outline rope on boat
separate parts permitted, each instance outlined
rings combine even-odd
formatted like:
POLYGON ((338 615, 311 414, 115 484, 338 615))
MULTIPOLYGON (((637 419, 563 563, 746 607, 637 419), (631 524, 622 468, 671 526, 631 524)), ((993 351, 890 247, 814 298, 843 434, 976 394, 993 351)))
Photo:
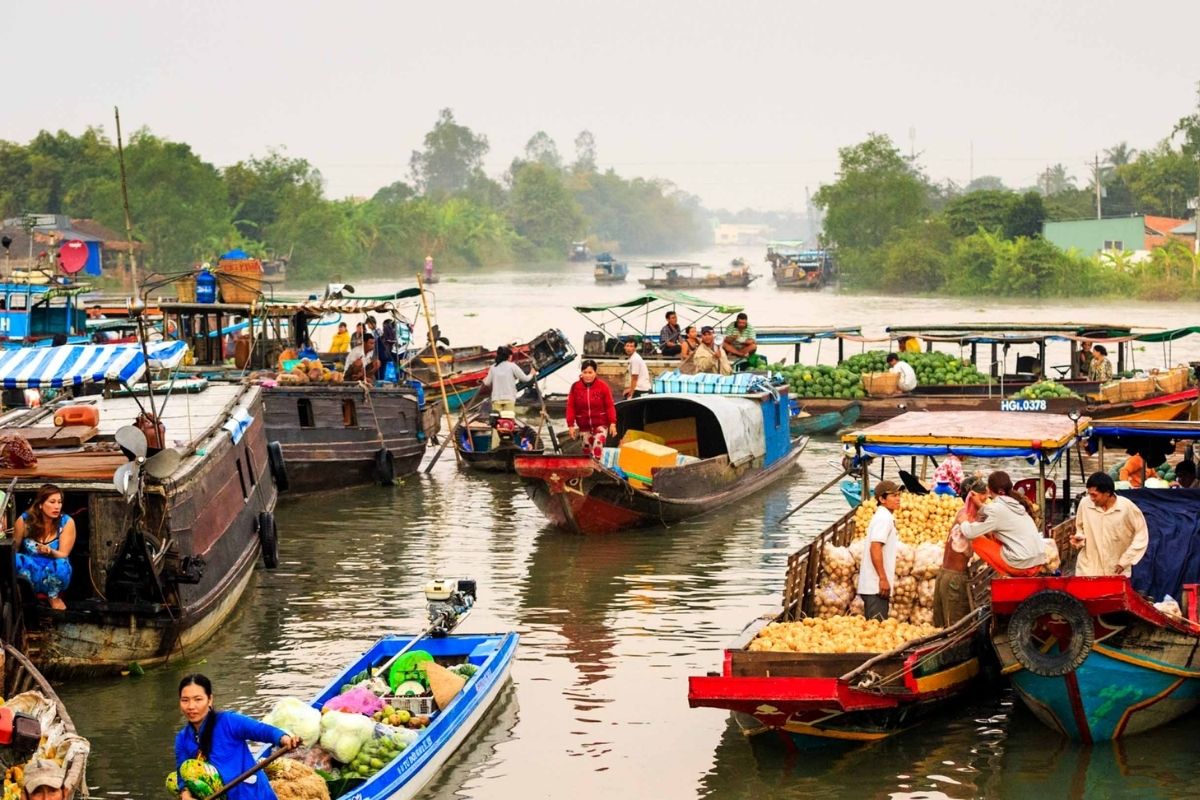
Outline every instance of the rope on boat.
MULTIPOLYGON (((950 628, 924 640, 946 635, 950 630, 955 631, 940 644, 927 652, 911 665, 906 665, 892 673, 882 676, 872 672, 855 686, 860 690, 886 694, 887 690, 883 687, 901 677, 907 672, 914 671, 929 661, 973 636, 978 629, 990 619, 990 609, 980 606, 950 628)), ((840 679, 846 681, 852 681, 868 669, 871 664, 881 662, 919 645, 923 640, 915 640, 887 653, 877 655, 840 679)))

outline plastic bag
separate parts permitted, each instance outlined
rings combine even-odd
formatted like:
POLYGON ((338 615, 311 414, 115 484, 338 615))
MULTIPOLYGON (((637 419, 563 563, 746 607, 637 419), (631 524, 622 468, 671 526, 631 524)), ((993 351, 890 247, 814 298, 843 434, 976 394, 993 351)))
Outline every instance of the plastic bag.
POLYGON ((854 595, 854 589, 844 584, 831 582, 820 586, 814 593, 814 609, 816 616, 822 619, 827 619, 844 614, 854 595))
POLYGON ((900 579, 911 575, 915 560, 915 549, 910 545, 903 542, 899 542, 896 547, 895 578, 900 579))
POLYGON ((822 570, 828 582, 848 586, 853 584, 856 579, 857 567, 855 560, 847 547, 837 547, 830 545, 825 545, 822 551, 822 570))
POLYGON ((290 734, 308 742, 314 742, 319 739, 321 727, 321 712, 299 699, 288 697, 278 701, 263 721, 267 724, 283 729, 290 734))
POLYGON ((375 724, 371 718, 356 714, 337 711, 329 711, 322 716, 320 743, 321 747, 332 752, 335 758, 342 763, 348 763, 353 760, 365 742, 373 737, 375 724))
POLYGON ((1053 572, 1057 571, 1061 565, 1061 560, 1057 544, 1053 538, 1044 538, 1043 540, 1046 559, 1045 566, 1048 571, 1053 572))
POLYGON ((849 606, 848 613, 855 616, 865 616, 865 603, 860 595, 855 595, 849 606))
POLYGON ((1162 601, 1154 603, 1154 607, 1161 612, 1179 617, 1183 616, 1181 608, 1176 600, 1171 595, 1166 595, 1162 601))
MULTIPOLYGON (((916 609, 932 609, 937 580, 934 577, 933 579, 920 580, 917 584, 917 592, 916 609)), ((916 623, 915 618, 912 622, 916 623)))
POLYGON ((382 708, 384 704, 382 699, 368 688, 363 686, 358 686, 332 698, 324 704, 321 711, 337 711, 363 715, 369 717, 382 708))
POLYGON ((925 581, 936 577, 941 567, 943 548, 936 543, 926 542, 917 546, 915 551, 914 564, 911 575, 919 581, 925 581))
POLYGON ((860 567, 862 560, 866 542, 862 538, 851 543, 847 548, 851 556, 854 560, 856 567, 860 567))

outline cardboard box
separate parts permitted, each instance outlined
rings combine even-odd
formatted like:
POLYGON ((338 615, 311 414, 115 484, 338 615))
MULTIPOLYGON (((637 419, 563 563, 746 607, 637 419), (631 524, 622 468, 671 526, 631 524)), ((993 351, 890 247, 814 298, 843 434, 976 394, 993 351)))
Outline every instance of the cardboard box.
POLYGON ((656 434, 648 431, 642 431, 631 429, 625 432, 621 442, 630 442, 638 440, 645 440, 661 445, 668 444, 662 436, 656 434))
POLYGON ((695 418, 686 418, 646 424, 646 433, 654 435, 660 439, 662 444, 674 448, 680 453, 691 456, 698 457, 698 441, 695 418))
POLYGON ((642 439, 621 443, 618 458, 618 465, 635 488, 643 488, 652 484, 653 469, 658 467, 675 466, 679 452, 672 448, 642 439))

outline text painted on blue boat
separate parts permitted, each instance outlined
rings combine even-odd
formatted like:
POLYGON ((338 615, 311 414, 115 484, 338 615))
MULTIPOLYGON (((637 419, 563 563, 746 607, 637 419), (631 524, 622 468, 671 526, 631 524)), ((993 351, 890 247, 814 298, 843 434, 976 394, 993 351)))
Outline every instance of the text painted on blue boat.
POLYGON ((1043 411, 1047 411, 1047 403, 1045 399, 1021 399, 1017 400, 1002 400, 1000 406, 1001 411, 1034 412, 1043 411))

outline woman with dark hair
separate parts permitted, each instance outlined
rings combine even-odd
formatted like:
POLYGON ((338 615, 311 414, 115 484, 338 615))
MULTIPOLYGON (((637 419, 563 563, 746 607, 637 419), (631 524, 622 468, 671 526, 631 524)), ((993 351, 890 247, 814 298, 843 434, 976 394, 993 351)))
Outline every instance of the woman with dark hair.
POLYGON ((570 437, 575 440, 582 430, 584 435, 583 451, 599 461, 609 435, 615 437, 617 432, 615 407, 611 390, 604 381, 598 379, 596 361, 589 359, 582 362, 580 378, 570 388, 567 401, 566 420, 570 437))
POLYGON ((680 355, 681 362, 686 361, 689 357, 700 345, 700 341, 696 326, 690 325, 686 327, 684 335, 680 341, 681 348, 680 355))
POLYGON ((1102 383, 1112 380, 1114 375, 1112 363, 1107 357, 1107 350, 1102 344, 1095 344, 1092 349, 1093 359, 1088 371, 1088 380, 1102 383))
MULTIPOLYGON (((290 749, 299 745, 300 740, 279 729, 232 711, 217 712, 214 708, 212 682, 203 674, 191 674, 184 677, 179 683, 179 705, 187 723, 177 736, 175 743, 176 769, 180 769, 186 761, 196 759, 211 765, 219 774, 223 782, 231 780, 256 764, 247 742, 264 742, 290 749)), ((229 800, 273 800, 276 796, 264 774, 260 772, 228 791, 229 800)), ((180 794, 181 800, 195 800, 186 787, 180 794)), ((181 774, 177 785, 185 786, 181 774)))
POLYGON ((492 412, 514 412, 518 383, 534 381, 536 377, 536 368, 526 372, 513 362, 513 352, 510 347, 503 345, 497 348, 494 364, 490 368, 481 386, 481 390, 485 387, 489 390, 492 403, 492 412))
POLYGON ((45 484, 40 487, 29 510, 20 515, 14 527, 15 567, 17 575, 30 583, 37 594, 46 596, 51 607, 61 611, 67 607, 59 595, 70 585, 72 573, 69 557, 75 543, 76 531, 74 522, 69 515, 62 513, 63 492, 54 484, 45 484))
POLYGON ((1036 574, 1047 561, 1042 537, 1035 522, 1036 507, 1022 494, 1014 491, 1011 479, 1005 471, 994 471, 987 479, 988 502, 978 510, 976 522, 962 521, 956 526, 971 543, 975 553, 1002 574, 1012 576, 1025 576, 1036 574))

